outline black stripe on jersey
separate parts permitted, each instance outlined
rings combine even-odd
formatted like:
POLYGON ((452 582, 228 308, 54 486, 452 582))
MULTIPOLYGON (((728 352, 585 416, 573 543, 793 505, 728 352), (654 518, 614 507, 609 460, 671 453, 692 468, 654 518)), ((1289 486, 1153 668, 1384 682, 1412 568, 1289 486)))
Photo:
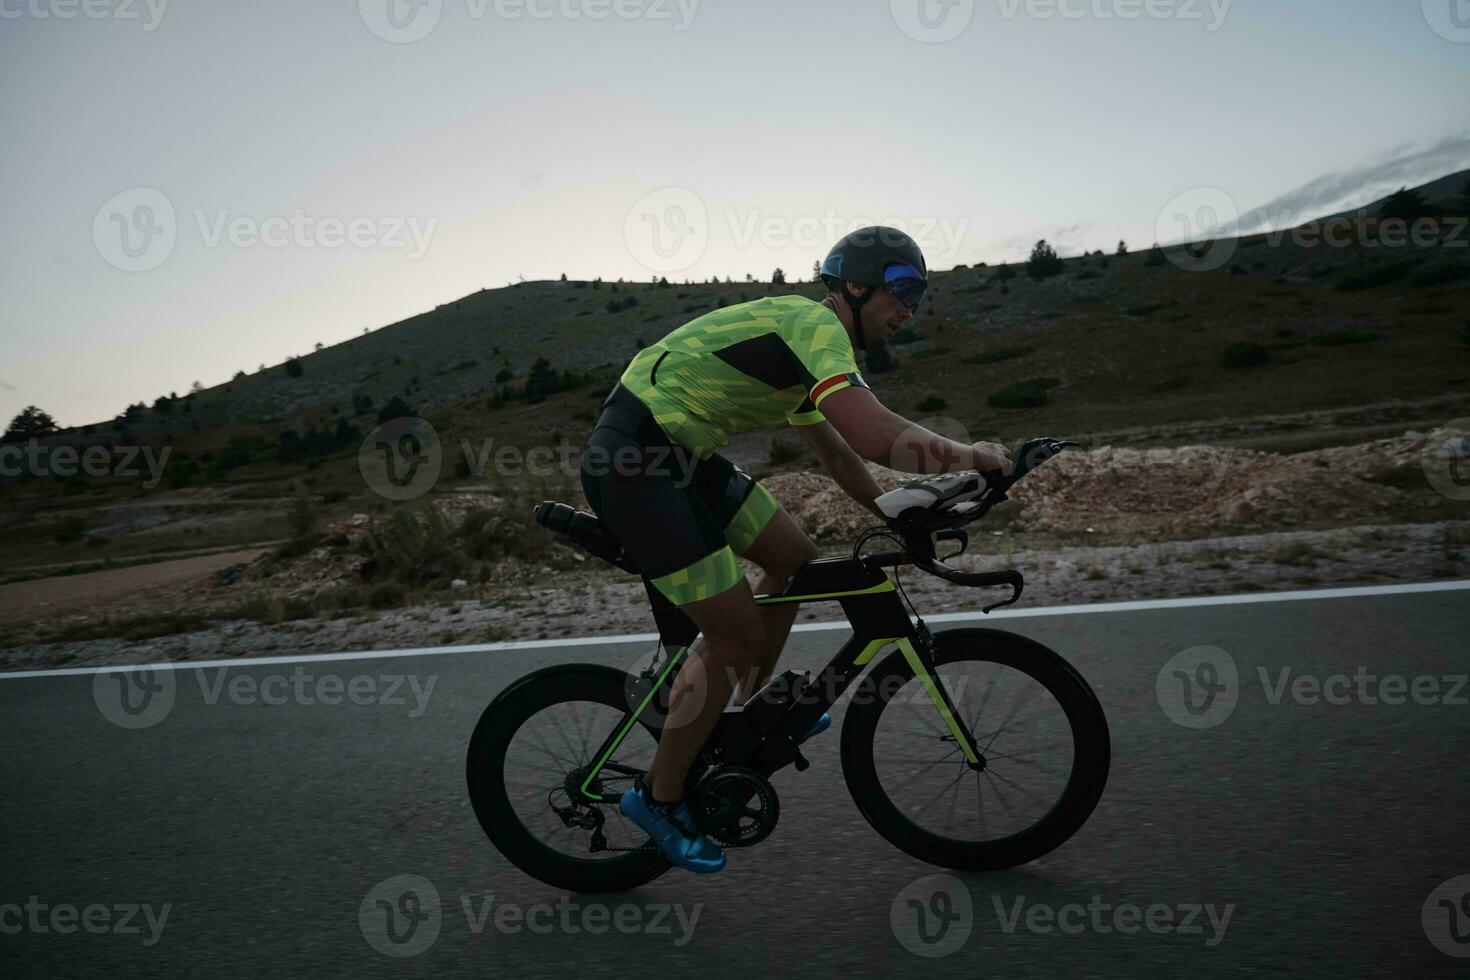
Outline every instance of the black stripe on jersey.
POLYGON ((714 355, 740 372, 777 390, 800 386, 809 389, 817 382, 791 348, 775 333, 767 333, 731 345, 715 351, 714 355))

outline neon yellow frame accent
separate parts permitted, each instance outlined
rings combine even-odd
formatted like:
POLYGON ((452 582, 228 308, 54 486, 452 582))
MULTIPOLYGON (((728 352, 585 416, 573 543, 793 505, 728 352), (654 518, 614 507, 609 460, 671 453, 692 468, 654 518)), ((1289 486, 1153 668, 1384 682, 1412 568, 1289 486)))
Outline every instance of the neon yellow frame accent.
POLYGON ((608 749, 590 770, 588 775, 579 789, 584 796, 593 799, 601 800, 601 796, 595 796, 588 791, 588 786, 599 773, 604 765, 626 736, 656 692, 662 687, 664 681, 675 667, 683 658, 689 647, 678 647, 671 656, 663 671, 651 686, 648 692, 631 715, 608 749))
POLYGON ((896 642, 913 671, 915 677, 933 702, 941 717, 955 738, 967 761, 971 763, 979 763, 978 752, 965 736, 957 720, 949 709, 946 700, 936 686, 933 678, 926 669, 910 639, 903 637, 896 642))
POLYGON ((829 593, 791 596, 783 595, 759 595, 754 598, 758 605, 770 605, 794 602, 812 601, 883 593, 894 591, 894 587, 891 581, 885 579, 885 581, 871 587, 859 590, 829 593))
POLYGON ((881 650, 890 644, 897 644, 922 688, 931 700, 969 762, 974 763, 979 761, 978 752, 965 736, 930 674, 925 668, 908 636, 875 639, 867 644, 854 662, 856 666, 863 666, 870 662, 881 650))

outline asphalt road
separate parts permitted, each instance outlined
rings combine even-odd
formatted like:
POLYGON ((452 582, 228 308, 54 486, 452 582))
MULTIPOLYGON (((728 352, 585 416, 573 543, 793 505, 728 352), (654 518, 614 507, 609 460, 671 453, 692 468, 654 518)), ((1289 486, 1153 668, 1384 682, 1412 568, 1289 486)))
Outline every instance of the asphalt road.
MULTIPOLYGON (((1470 871, 1469 686, 1470 591, 1042 617, 996 622, 1062 651, 1094 685, 1110 719, 1114 757, 1108 790, 1092 819, 1072 841, 1040 862, 1009 872, 920 881, 939 871, 892 849, 858 815, 841 780, 836 729, 811 745, 812 770, 779 774, 782 824, 764 845, 733 853, 726 872, 706 880, 675 871, 631 894, 583 899, 561 893, 518 872, 484 839, 464 794, 464 744, 483 706, 512 679, 559 660, 631 666, 647 643, 174 671, 172 706, 157 698, 134 730, 109 721, 116 675, 0 679, 0 974, 7 976, 630 976, 892 975, 902 970, 965 977, 1328 975, 1450 976, 1470 966, 1440 949, 1470 953, 1470 911, 1448 919, 1470 883, 1441 885, 1470 871), (1225 650, 1240 676, 1234 708, 1210 728, 1187 728, 1167 716, 1156 679, 1173 656, 1203 645, 1225 650), (403 875, 426 879, 441 902, 404 946, 388 944, 375 898, 402 893, 403 875), (948 922, 923 926, 933 943, 916 940, 912 896, 948 922)), ((845 635, 834 631, 796 634, 782 665, 820 668, 845 635)))

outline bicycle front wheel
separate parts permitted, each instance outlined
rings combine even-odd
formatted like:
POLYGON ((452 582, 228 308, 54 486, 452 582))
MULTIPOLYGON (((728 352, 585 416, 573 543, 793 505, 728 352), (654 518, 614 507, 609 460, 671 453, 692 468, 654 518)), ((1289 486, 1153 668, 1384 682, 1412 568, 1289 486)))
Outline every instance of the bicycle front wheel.
POLYGON ((1110 765, 1110 742, 1106 719, 1096 696, 1081 675, 1056 653, 1024 637, 988 629, 958 629, 934 634, 936 676, 975 738, 982 762, 970 764, 902 652, 891 654, 861 681, 846 714, 842 736, 843 774, 859 811, 882 836, 908 854, 936 865, 965 870, 996 870, 1033 861, 1065 842, 1085 823, 1101 797, 1110 765))

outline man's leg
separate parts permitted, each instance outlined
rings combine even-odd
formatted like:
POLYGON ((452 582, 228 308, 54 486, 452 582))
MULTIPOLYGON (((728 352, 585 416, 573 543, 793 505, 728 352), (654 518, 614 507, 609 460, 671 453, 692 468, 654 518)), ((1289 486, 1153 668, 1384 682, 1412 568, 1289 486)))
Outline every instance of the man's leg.
POLYGON ((745 681, 760 671, 766 648, 763 619, 747 580, 742 578, 736 585, 720 594, 680 606, 703 634, 703 642, 686 661, 675 678, 666 725, 649 769, 655 801, 671 801, 682 795, 690 766, 728 705, 736 683, 745 681))
MULTIPOLYGON (((784 591, 790 579, 801 566, 817 557, 817 548, 785 510, 781 509, 776 512, 743 556, 761 566, 763 574, 755 590, 757 594, 772 594, 784 591)), ((742 704, 759 691, 773 673, 785 645, 798 610, 797 603, 757 607, 762 618, 764 642, 759 654, 759 673, 750 676, 749 682, 738 684, 735 693, 736 702, 742 704)))

